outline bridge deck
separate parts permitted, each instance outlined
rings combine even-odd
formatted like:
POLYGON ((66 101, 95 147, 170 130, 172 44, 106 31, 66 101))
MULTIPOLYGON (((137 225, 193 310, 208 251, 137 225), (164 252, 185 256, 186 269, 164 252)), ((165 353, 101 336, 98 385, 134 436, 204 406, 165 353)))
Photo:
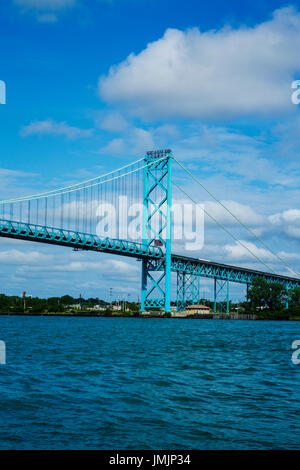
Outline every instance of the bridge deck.
POLYGON ((161 258, 163 254, 160 247, 149 247, 140 243, 106 237, 101 238, 96 235, 74 231, 26 223, 0 219, 0 237, 4 237, 51 244, 55 245, 66 246, 79 249, 98 251, 139 258, 147 257, 156 258, 161 258))
POLYGON ((189 274, 195 274, 209 278, 215 278, 228 281, 246 284, 250 284, 255 277, 262 277, 271 282, 278 282, 284 284, 288 288, 300 287, 300 279, 288 276, 280 275, 252 269, 240 267, 204 260, 177 255, 172 254, 172 271, 178 271, 185 272, 189 274))
MULTIPOLYGON (((0 237, 12 238, 56 245, 71 247, 77 249, 90 250, 138 258, 140 259, 145 258, 149 259, 154 268, 162 264, 163 253, 160 247, 151 246, 149 247, 141 243, 105 237, 101 238, 96 235, 51 227, 0 219, 0 237)), ((255 277, 261 276, 272 282, 279 282, 283 284, 288 288, 300 287, 300 279, 292 277, 274 274, 205 260, 172 254, 171 267, 172 271, 199 275, 203 277, 212 278, 246 284, 250 284, 255 277)))

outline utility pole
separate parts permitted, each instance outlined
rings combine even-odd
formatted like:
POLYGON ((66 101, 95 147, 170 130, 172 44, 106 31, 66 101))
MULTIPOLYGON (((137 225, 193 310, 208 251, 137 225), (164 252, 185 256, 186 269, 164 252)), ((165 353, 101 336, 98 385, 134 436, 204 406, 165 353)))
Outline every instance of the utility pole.
POLYGON ((131 294, 129 292, 128 294, 128 309, 129 307, 129 299, 131 294))
POLYGON ((110 300, 110 306, 112 309, 112 295, 113 289, 111 286, 109 290, 110 300))
POLYGON ((24 290, 23 295, 23 310, 25 314, 26 306, 26 293, 24 290))

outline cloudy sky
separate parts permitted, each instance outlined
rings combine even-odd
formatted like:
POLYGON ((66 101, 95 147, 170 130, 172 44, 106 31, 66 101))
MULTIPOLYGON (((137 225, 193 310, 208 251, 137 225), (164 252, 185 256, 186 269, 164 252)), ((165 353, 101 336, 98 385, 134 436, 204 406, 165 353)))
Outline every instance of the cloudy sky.
MULTIPOLYGON (((3 0, 0 5, 0 27, 1 47, 0 80, 6 81, 7 105, 0 105, 0 198, 25 195, 43 189, 51 189, 98 175, 141 157, 148 149, 171 148, 177 158, 193 172, 217 198, 221 200, 275 251, 299 272, 300 268, 300 217, 299 196, 300 106, 291 102, 293 80, 300 80, 300 1, 288 3, 277 0, 259 2, 241 1, 158 0, 3 0)), ((136 300, 139 294, 140 263, 122 258, 79 252, 24 242, 0 239, 0 291, 9 294, 21 294, 23 290, 34 295, 79 295, 109 298, 109 288, 114 287, 115 296, 126 293, 136 300)), ((215 204, 208 194, 177 169, 174 173, 178 183, 196 200, 204 204, 207 210, 276 272, 295 275, 215 204)), ((195 256, 260 269, 264 267, 244 249, 207 219, 205 223, 205 245, 195 256)), ((211 283, 203 280, 202 292, 209 296, 211 283)), ((233 295, 239 299, 242 293, 234 286, 233 295)), ((180 244, 174 243, 174 251, 181 252, 180 244)))

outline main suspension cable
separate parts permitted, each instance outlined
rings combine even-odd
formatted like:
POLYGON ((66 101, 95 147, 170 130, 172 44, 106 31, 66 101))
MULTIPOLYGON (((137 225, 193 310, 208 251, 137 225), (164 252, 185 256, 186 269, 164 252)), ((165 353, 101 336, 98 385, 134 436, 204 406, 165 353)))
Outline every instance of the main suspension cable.
POLYGON ((204 208, 200 203, 196 201, 182 188, 176 183, 175 183, 173 179, 173 184, 184 194, 195 204, 201 208, 208 217, 209 217, 228 234, 238 243, 245 249, 261 263, 268 269, 271 273, 276 274, 274 270, 262 260, 248 247, 236 237, 221 223, 216 219, 206 210, 204 208))
MULTIPOLYGON (((70 193, 84 189, 85 186, 78 188, 79 182, 78 185, 73 185, 69 187, 63 188, 59 190, 55 190, 58 192, 53 192, 41 193, 37 195, 0 201, 0 205, 3 205, 11 203, 18 203, 26 201, 35 200, 44 198, 60 196, 61 195, 70 193)), ((136 168, 132 170, 118 175, 101 181, 97 181, 89 186, 92 187, 108 183, 124 177, 131 174, 135 173, 160 161, 164 159, 164 157, 148 162, 144 165, 136 168)), ((85 182, 81 182, 80 185, 86 184, 85 182)), ((116 171, 108 173, 111 174, 116 173, 116 171)), ((98 179, 97 180, 101 177, 97 177, 92 180, 98 179)), ((102 178, 107 175, 103 175, 102 178)), ((130 164, 126 167, 131 166, 130 164)))
POLYGON ((219 204, 244 228, 254 237, 273 255, 279 260, 295 274, 300 278, 300 274, 286 261, 279 255, 271 249, 269 245, 265 242, 252 230, 244 223, 226 206, 219 200, 205 187, 201 181, 197 178, 182 164, 174 157, 173 157, 177 164, 198 184, 219 204))
POLYGON ((40 193, 35 194, 24 197, 19 197, 11 199, 5 200, 0 201, 0 204, 4 204, 14 202, 20 202, 24 200, 42 198, 40 197, 54 196, 61 193, 63 191, 66 193, 68 189, 76 188, 83 189, 79 187, 96 180, 100 180, 120 171, 121 171, 142 161, 145 158, 140 158, 134 162, 126 165, 116 170, 111 171, 103 175, 92 178, 67 186, 58 189, 50 190, 46 192, 40 193))

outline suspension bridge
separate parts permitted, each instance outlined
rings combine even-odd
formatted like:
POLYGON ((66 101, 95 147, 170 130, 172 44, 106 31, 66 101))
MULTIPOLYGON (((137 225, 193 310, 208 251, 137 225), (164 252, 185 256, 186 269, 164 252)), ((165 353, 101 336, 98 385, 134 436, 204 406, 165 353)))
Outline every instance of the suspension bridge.
MULTIPOLYGON (((209 278, 213 280, 214 298, 214 310, 220 309, 229 313, 229 301, 230 283, 244 284, 248 288, 256 277, 262 277, 269 282, 281 283, 287 291, 300 286, 300 275, 221 202, 216 199, 193 174, 176 159, 170 150, 157 150, 149 152, 141 159, 98 177, 57 189, 22 197, 17 197, 0 201, 0 236, 15 239, 68 247, 78 250, 88 250, 141 259, 141 311, 145 312, 157 307, 165 312, 171 312, 171 273, 177 273, 177 311, 183 311, 188 304, 200 302, 200 278, 209 278), (204 209, 205 214, 209 217, 258 261, 265 266, 263 270, 250 269, 173 253, 172 248, 172 193, 174 186, 179 190, 197 206, 197 201, 172 178, 172 166, 175 162, 196 183, 206 190, 236 221, 265 247, 294 275, 288 276, 277 274, 245 244, 215 218, 204 209), (128 239, 128 222, 124 204, 126 196, 126 207, 134 208, 138 204, 142 203, 142 212, 134 219, 141 229, 128 239), (114 220, 112 233, 108 234, 105 227, 114 220), (98 217, 102 217, 102 224, 95 224, 98 217), (99 211, 99 207, 104 207, 105 211, 99 211)), ((131 216, 137 215, 132 211, 131 216)))

